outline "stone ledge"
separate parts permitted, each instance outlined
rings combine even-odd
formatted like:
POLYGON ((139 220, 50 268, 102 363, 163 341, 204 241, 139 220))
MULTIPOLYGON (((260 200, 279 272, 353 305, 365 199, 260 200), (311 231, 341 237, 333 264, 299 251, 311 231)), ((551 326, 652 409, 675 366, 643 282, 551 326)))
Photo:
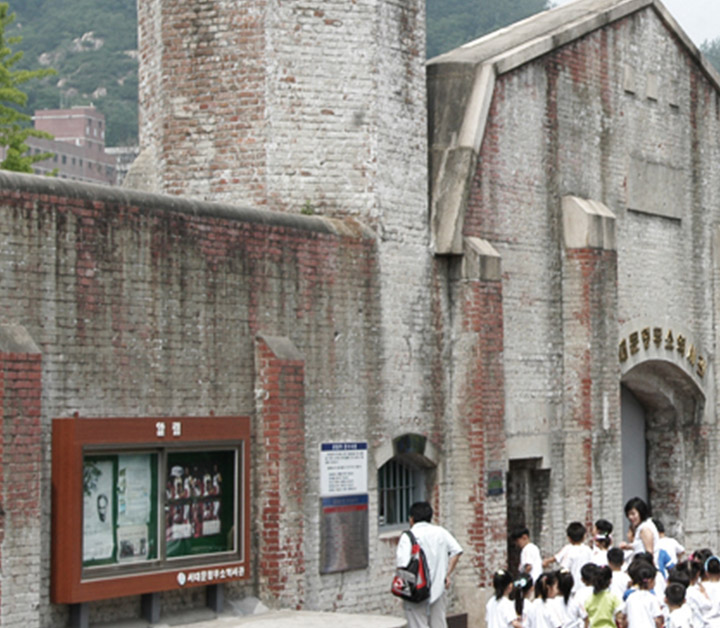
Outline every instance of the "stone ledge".
POLYGON ((146 192, 82 182, 69 181, 50 177, 0 171, 0 192, 13 191, 83 200, 89 203, 99 202, 139 208, 140 214, 152 214, 158 212, 171 212, 202 217, 222 218, 237 221, 283 227, 296 230, 311 231, 339 236, 352 236, 376 240, 377 236, 373 230, 354 219, 336 219, 327 217, 285 213, 262 209, 146 192))
POLYGON ((562 214, 564 242, 567 249, 593 248, 616 251, 615 215, 603 204, 597 201, 571 196, 565 196, 562 200, 562 214))

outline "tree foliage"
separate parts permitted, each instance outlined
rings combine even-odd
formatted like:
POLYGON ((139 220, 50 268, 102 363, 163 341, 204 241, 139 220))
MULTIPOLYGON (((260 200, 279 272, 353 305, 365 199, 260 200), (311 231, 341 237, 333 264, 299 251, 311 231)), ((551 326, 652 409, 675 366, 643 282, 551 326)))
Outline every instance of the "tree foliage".
POLYGON ((50 153, 30 154, 26 142, 29 136, 51 138, 50 134, 28 127, 31 117, 19 109, 27 103, 27 95, 20 87, 33 79, 39 79, 54 73, 52 69, 21 70, 15 67, 22 58, 22 52, 13 52, 11 47, 21 41, 21 36, 6 37, 6 30, 15 21, 15 14, 9 12, 9 4, 0 2, 0 144, 6 148, 6 155, 0 166, 3 169, 29 173, 33 172, 32 164, 52 156, 50 153))
POLYGON ((707 40, 701 44, 700 49, 705 56, 712 64, 716 70, 720 71, 720 37, 712 40, 707 40))
POLYGON ((427 57, 432 57, 457 47, 467 42, 551 7, 551 0, 426 0, 427 22, 427 57))

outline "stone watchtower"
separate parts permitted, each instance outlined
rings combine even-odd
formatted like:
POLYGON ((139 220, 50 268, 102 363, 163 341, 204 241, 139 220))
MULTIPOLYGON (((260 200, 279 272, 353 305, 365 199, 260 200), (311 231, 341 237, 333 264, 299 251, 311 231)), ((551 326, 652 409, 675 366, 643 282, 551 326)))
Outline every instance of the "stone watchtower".
POLYGON ((398 202, 410 206, 411 220, 424 220, 426 200, 426 144, 424 2, 417 0, 399 3, 383 0, 316 2, 249 0, 139 0, 138 5, 140 67, 140 133, 143 188, 157 192, 287 211, 355 216, 369 223, 381 221, 390 208, 398 221, 398 202))
MULTIPOLYGON (((139 0, 140 155, 128 177, 128 185, 160 193, 299 214, 310 213, 359 221, 377 233, 372 274, 366 280, 380 295, 378 324, 369 329, 380 352, 382 390, 374 391, 370 410, 357 415, 355 407, 312 408, 309 412, 332 414, 332 437, 372 441, 369 465, 369 517, 374 532, 377 519, 376 471, 391 456, 393 439, 406 433, 435 434, 438 441, 444 432, 442 398, 445 376, 439 364, 438 308, 430 304, 434 283, 434 260, 429 250, 424 0, 281 0, 139 0)), ((334 607, 337 602, 319 599, 332 578, 309 568, 304 576, 305 601, 312 608, 334 607)), ((358 582, 367 583, 392 563, 392 547, 372 534, 370 540, 375 572, 353 572, 358 582)), ((319 529, 316 503, 308 498, 305 513, 305 555, 317 556, 319 529)), ((305 426, 309 453, 329 435, 317 420, 305 426)), ((308 455, 306 493, 318 495, 317 461, 308 455)), ((271 331, 297 341, 300 352, 307 351, 290 320, 271 331)))

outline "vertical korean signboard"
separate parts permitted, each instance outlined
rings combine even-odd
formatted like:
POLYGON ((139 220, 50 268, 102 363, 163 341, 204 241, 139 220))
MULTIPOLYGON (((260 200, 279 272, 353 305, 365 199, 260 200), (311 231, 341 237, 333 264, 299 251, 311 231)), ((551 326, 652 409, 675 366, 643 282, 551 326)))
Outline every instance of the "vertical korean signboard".
POLYGON ((331 573, 364 568, 368 566, 368 507, 367 442, 335 442, 322 444, 320 454, 321 500, 321 546, 320 573, 331 573))

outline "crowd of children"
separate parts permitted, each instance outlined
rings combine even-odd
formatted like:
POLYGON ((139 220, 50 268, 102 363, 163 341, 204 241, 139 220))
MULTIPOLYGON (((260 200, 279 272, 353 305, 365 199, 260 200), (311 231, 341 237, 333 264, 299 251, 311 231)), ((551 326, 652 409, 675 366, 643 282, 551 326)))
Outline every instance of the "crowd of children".
POLYGON ((643 500, 635 497, 626 504, 625 513, 630 523, 629 540, 613 545, 613 524, 604 519, 596 520, 590 542, 586 542, 587 530, 582 523, 572 522, 566 529, 568 543, 556 554, 543 559, 539 548, 531 542, 528 528, 521 528, 512 532, 511 539, 521 551, 516 575, 506 570, 498 570, 493 577, 494 594, 486 606, 486 627, 492 628, 720 628, 720 558, 709 549, 696 550, 685 558, 685 548, 674 539, 665 536, 662 522, 650 517, 649 509, 643 500))

